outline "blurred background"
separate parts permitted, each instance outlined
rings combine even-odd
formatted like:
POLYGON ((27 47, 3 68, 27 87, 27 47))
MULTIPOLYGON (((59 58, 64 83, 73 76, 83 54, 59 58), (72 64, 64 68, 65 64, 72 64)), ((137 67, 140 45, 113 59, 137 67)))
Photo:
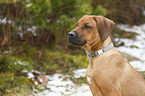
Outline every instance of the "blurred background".
MULTIPOLYGON (((89 65, 85 51, 81 48, 76 46, 72 46, 68 44, 67 36, 68 32, 75 28, 77 21, 84 15, 101 15, 106 17, 114 21, 116 25, 112 34, 112 40, 115 46, 119 48, 122 48, 122 46, 127 46, 124 48, 135 48, 139 50, 141 45, 142 50, 145 50, 144 43, 141 43, 136 43, 130 45, 126 45, 126 42, 134 42, 135 39, 136 41, 140 40, 136 36, 142 35, 142 40, 145 40, 145 26, 142 24, 145 24, 145 4, 144 0, 0 0, 0 96, 26 96, 34 94, 40 96, 46 96, 36 94, 46 89, 49 91, 47 92, 52 94, 47 96, 72 96, 71 93, 65 93, 66 91, 70 92, 68 89, 64 89, 65 91, 55 92, 51 89, 54 84, 51 85, 52 77, 58 73, 59 73, 58 80, 62 76, 64 81, 67 77, 67 80, 80 87, 82 83, 86 84, 85 76, 80 76, 79 78, 75 78, 74 75, 75 74, 74 70, 85 68, 89 65), (142 33, 138 33, 136 31, 132 31, 131 29, 138 30, 140 27, 142 33), (53 93, 60 93, 57 95, 53 95, 53 93), (131 30, 123 30, 129 28, 131 30), (132 39, 133 41, 128 41, 132 39), (48 84, 50 80, 50 85, 48 84)), ((142 62, 140 66, 144 65, 144 58, 140 59, 134 55, 126 52, 122 49, 121 53, 128 61, 142 62)), ((65 88, 69 87, 66 84, 65 88)), ((82 96, 80 95, 73 95, 76 96, 82 96)), ((85 96, 91 96, 90 94, 85 96)), ((139 53, 144 53, 142 51, 139 53)), ((142 57, 144 55, 139 55, 142 57)))

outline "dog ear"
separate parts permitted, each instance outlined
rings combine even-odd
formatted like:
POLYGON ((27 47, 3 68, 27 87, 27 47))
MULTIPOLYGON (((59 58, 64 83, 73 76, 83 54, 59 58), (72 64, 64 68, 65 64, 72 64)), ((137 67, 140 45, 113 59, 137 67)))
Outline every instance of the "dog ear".
POLYGON ((102 41, 105 41, 111 33, 115 25, 116 24, 112 21, 102 16, 96 16, 92 18, 97 22, 97 26, 98 32, 102 41))

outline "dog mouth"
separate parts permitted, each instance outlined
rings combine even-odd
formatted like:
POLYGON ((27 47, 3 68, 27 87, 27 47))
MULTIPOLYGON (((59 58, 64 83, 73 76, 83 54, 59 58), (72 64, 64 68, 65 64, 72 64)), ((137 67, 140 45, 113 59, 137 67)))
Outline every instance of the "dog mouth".
POLYGON ((76 31, 72 31, 68 33, 68 39, 70 44, 74 45, 78 45, 82 46, 86 44, 88 42, 86 40, 82 40, 82 37, 78 36, 77 32, 76 31))
POLYGON ((86 44, 88 42, 86 40, 82 41, 78 38, 79 39, 74 38, 76 39, 72 38, 67 38, 69 39, 69 43, 73 45, 78 45, 82 46, 86 44))

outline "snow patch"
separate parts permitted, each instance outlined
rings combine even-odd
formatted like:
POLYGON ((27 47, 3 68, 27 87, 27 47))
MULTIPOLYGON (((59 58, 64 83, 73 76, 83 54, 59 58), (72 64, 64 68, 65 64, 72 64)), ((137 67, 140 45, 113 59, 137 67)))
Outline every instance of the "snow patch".
MULTIPOLYGON (((71 77, 71 75, 53 74, 55 75, 50 76, 52 75, 47 75, 47 79, 48 77, 49 79, 46 86, 48 88, 50 88, 50 90, 44 90, 43 92, 37 93, 39 94, 34 93, 35 96, 66 96, 64 95, 69 96, 92 96, 92 94, 88 85, 87 84, 83 84, 79 85, 79 86, 75 84, 68 78, 66 77, 71 77)), ((74 78, 84 77, 85 75, 86 69, 80 69, 73 71, 74 73, 74 78)))
MULTIPOLYGON (((116 26, 122 30, 129 32, 134 32, 138 34, 137 36, 136 34, 136 40, 126 39, 122 38, 124 39, 120 39, 121 42, 124 42, 125 45, 123 46, 117 47, 118 50, 122 52, 124 52, 134 57, 136 57, 142 60, 140 61, 134 61, 130 62, 132 66, 138 70, 139 71, 145 71, 145 53, 144 55, 145 51, 145 24, 138 26, 134 25, 133 27, 129 27, 128 25, 119 24, 121 25, 116 26), (131 46, 136 46, 132 48, 131 46)), ((117 37, 115 40, 119 40, 117 37)))

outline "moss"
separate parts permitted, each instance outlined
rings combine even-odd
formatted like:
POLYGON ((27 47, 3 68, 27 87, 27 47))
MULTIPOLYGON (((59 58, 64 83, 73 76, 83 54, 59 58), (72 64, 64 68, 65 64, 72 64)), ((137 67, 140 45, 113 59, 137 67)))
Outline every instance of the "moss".
POLYGON ((22 59, 14 57, 14 56, 4 54, 0 56, 0 66, 1 64, 0 71, 3 72, 13 72, 18 73, 22 71, 23 70, 32 70, 32 68, 33 62, 29 60, 29 61, 25 59, 25 61, 22 59))
POLYGON ((37 53, 38 49, 38 48, 28 45, 23 45, 16 47, 14 55, 18 56, 16 55, 20 56, 23 56, 32 57, 37 53))
POLYGON ((87 81, 86 77, 82 77, 78 78, 76 78, 70 79, 76 84, 88 83, 87 82, 87 81))
POLYGON ((0 76, 1 80, 0 78, 0 96, 2 95, 7 96, 13 96, 15 94, 15 96, 16 96, 16 94, 20 94, 25 90, 30 90, 26 93, 28 94, 32 93, 31 86, 31 85, 27 77, 21 76, 17 76, 13 73, 1 73, 0 76))
POLYGON ((131 44, 130 48, 138 48, 138 46, 132 45, 131 44))
POLYGON ((4 95, 2 94, 8 90, 11 90, 9 89, 13 86, 11 86, 11 82, 15 81, 14 80, 14 73, 3 73, 5 74, 0 74, 0 79, 1 77, 0 82, 0 92, 1 90, 0 95, 4 95))
POLYGON ((86 56, 80 56, 82 55, 77 56, 68 54, 65 54, 61 52, 48 52, 46 58, 46 62, 47 62, 45 66, 45 69, 48 70, 61 70, 63 72, 69 72, 70 69, 73 69, 86 68, 88 64, 88 60, 86 56))
POLYGON ((1 55, 0 56, 0 73, 1 71, 0 76, 0 96, 2 95, 7 96, 16 96, 16 94, 22 94, 19 96, 28 96, 25 94, 28 94, 32 93, 32 89, 31 88, 32 86, 29 81, 27 77, 26 78, 22 72, 22 70, 30 70, 28 71, 32 70, 33 66, 33 62, 32 60, 27 58, 28 57, 23 58, 19 57, 20 58, 11 55, 5 54, 1 55), (25 92, 24 90, 26 90, 26 93, 25 92), (23 95, 24 94, 26 95, 23 95))

